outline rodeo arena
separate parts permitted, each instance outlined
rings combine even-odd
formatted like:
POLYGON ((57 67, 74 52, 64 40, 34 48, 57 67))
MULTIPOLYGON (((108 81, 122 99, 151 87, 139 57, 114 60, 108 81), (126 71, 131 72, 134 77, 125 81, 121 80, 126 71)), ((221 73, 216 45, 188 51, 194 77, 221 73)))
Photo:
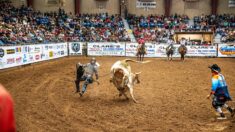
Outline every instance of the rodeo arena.
POLYGON ((64 132, 143 132, 147 131, 156 132, 235 132, 235 0, 0 0, 0 132, 49 132, 53 131, 64 132))

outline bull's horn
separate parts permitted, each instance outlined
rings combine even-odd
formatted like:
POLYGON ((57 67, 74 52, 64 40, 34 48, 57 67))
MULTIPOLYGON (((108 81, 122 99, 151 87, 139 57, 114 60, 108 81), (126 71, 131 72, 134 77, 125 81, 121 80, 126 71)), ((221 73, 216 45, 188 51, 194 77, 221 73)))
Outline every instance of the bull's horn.
POLYGON ((152 61, 147 60, 149 61, 144 61, 140 62, 142 61, 137 61, 130 59, 126 59, 123 61, 127 62, 131 62, 144 64, 151 62, 152 61))
POLYGON ((136 72, 138 73, 134 73, 137 75, 141 74, 143 72, 136 72))
POLYGON ((152 61, 149 60, 147 61, 140 62, 143 64, 150 63, 152 61))

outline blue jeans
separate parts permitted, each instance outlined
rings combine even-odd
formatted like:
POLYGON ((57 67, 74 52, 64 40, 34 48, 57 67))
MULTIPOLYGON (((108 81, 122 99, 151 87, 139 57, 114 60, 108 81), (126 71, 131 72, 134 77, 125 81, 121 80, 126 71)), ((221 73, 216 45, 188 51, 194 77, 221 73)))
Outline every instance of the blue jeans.
POLYGON ((85 81, 82 88, 82 93, 85 93, 86 90, 88 85, 89 84, 93 83, 93 81, 92 77, 88 76, 82 76, 81 80, 84 81, 85 81))

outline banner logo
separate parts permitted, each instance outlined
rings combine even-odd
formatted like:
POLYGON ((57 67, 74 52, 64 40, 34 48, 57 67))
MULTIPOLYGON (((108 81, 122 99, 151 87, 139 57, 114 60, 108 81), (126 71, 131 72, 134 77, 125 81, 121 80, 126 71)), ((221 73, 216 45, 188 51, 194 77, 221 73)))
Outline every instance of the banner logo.
POLYGON ((227 45, 229 46, 224 46, 219 49, 221 53, 221 54, 226 55, 235 55, 235 46, 231 46, 227 45))
POLYGON ((7 54, 15 54, 15 49, 7 49, 7 54))
POLYGON ((72 43, 71 47, 72 45, 72 50, 75 52, 79 52, 80 50, 80 44, 78 43, 72 43))
POLYGON ((4 55, 4 51, 1 47, 0 52, 0 57, 2 58, 4 55))

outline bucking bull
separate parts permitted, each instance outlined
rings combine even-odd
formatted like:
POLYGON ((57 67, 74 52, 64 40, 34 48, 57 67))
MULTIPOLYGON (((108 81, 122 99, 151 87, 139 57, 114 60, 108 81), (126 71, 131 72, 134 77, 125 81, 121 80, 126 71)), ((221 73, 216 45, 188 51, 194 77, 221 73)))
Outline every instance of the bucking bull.
POLYGON ((131 66, 127 63, 130 62, 140 63, 142 64, 150 62, 151 61, 144 61, 142 62, 136 61, 130 59, 126 59, 124 60, 115 62, 111 68, 111 75, 110 82, 114 84, 114 85, 117 89, 119 92, 119 96, 125 95, 126 99, 129 99, 126 93, 128 90, 129 92, 131 97, 136 104, 137 102, 135 98, 134 99, 133 91, 133 87, 135 83, 140 83, 139 76, 139 74, 142 72, 136 73, 132 73, 131 70, 131 66))

